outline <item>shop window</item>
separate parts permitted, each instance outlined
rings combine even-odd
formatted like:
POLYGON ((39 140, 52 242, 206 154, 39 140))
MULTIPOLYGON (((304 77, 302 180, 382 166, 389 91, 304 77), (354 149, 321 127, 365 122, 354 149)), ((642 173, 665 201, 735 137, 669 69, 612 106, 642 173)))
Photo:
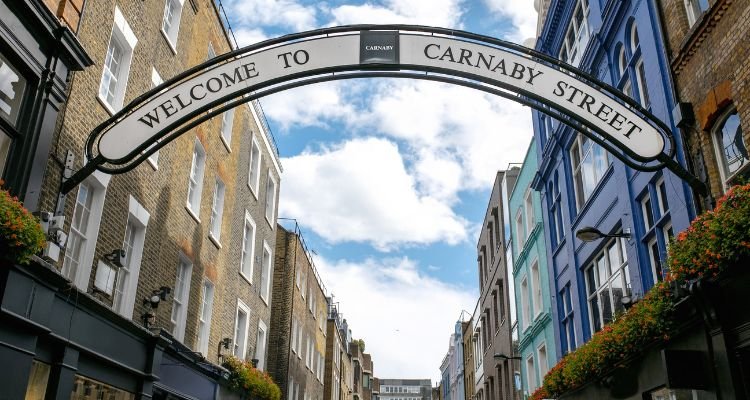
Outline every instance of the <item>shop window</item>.
POLYGON ((71 400, 103 399, 110 400, 134 400, 136 395, 117 388, 76 374, 71 396, 71 400))
POLYGON ((176 52, 178 34, 184 0, 165 0, 165 6, 162 24, 162 32, 169 44, 171 49, 176 52))
POLYGON ((131 61, 134 49, 138 41, 117 5, 115 9, 114 22, 103 66, 103 70, 99 90, 99 98, 110 113, 115 113, 121 109, 125 95, 125 91, 128 79, 131 61))
POLYGON ((653 400, 693 400, 698 398, 698 393, 696 390, 684 389, 676 389, 660 388, 649 392, 644 395, 644 399, 653 400))
POLYGON ((46 390, 48 383, 51 368, 49 364, 44 363, 33 359, 26 392, 25 400, 43 400, 45 397, 46 390))
POLYGON ((172 335, 179 341, 183 341, 185 329, 192 273, 192 264, 182 253, 179 258, 179 261, 174 289, 173 306, 171 316, 171 321, 173 325, 172 335))
MULTIPOLYGON (((1 117, 15 127, 17 122, 27 83, 26 79, 22 76, 18 69, 14 66, 0 53, 0 82, 3 82, 0 86, 0 117, 1 117)), ((2 165, 3 153, 0 151, 0 168, 2 165)), ((3 150, 2 142, 0 142, 0 149, 3 150)))
POLYGON ((723 114, 714 125, 713 131, 713 141, 719 164, 722 179, 725 188, 731 186, 733 179, 737 175, 748 169, 744 168, 749 164, 750 159, 744 137, 739 115, 736 109, 731 109, 723 114))

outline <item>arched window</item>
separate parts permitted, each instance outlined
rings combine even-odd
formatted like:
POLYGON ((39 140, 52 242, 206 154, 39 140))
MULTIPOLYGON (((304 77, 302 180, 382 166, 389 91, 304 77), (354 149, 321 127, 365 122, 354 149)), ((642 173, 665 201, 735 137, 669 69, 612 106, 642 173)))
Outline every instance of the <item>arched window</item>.
POLYGON ((732 180, 737 174, 746 169, 745 167, 750 161, 740 122, 739 114, 734 107, 721 116, 716 122, 712 130, 712 134, 722 179, 725 188, 729 186, 732 180))
POLYGON ((633 24, 631 28, 630 43, 631 54, 635 54, 639 46, 639 38, 636 24, 633 24))
POLYGON ((627 62, 627 58, 625 52, 625 48, 624 46, 620 46, 620 50, 618 56, 618 65, 619 77, 621 78, 625 76, 626 74, 627 62))

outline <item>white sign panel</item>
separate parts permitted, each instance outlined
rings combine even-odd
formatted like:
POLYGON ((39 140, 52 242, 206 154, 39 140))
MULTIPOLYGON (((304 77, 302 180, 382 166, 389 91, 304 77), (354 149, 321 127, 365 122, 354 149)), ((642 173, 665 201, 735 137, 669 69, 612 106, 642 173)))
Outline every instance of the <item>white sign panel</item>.
POLYGON ((357 65, 359 61, 359 35, 350 35, 322 38, 280 46, 242 57, 204 72, 150 99, 136 110, 129 114, 102 135, 99 144, 99 152, 105 159, 116 160, 124 158, 165 127, 182 118, 191 116, 198 110, 207 108, 218 99, 273 80, 294 74, 344 65, 357 65))
POLYGON ((518 89, 533 93, 565 109, 567 113, 576 115, 586 120, 609 134, 610 138, 617 141, 641 157, 652 158, 661 153, 664 147, 664 139, 657 130, 629 109, 591 86, 565 73, 537 62, 533 59, 489 46, 441 37, 401 34, 400 39, 400 65, 415 65, 433 67, 459 72, 497 81, 518 89))
POLYGON ((102 134, 99 144, 99 152, 105 159, 113 161, 122 160, 164 129, 177 127, 199 113, 204 112, 223 98, 228 99, 237 97, 251 89, 256 90, 265 85, 317 74, 324 71, 374 68, 401 69, 422 71, 429 70, 499 83, 511 91, 536 95, 549 105, 553 104, 569 115, 575 115, 608 134, 609 138, 643 159, 653 159, 664 150, 664 138, 656 128, 610 96, 567 73, 538 62, 532 57, 516 54, 496 47, 443 37, 379 31, 361 33, 362 41, 359 34, 324 37, 282 45, 239 57, 202 72, 149 99, 102 134))

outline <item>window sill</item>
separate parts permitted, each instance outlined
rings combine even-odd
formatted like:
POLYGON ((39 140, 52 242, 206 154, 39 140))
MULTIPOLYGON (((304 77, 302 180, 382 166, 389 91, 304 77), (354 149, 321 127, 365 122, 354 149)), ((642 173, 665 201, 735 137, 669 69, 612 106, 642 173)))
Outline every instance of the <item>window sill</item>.
POLYGON ((220 134, 220 137, 221 141, 226 149, 228 153, 230 153, 232 152, 230 144, 228 143, 223 134, 220 134))
POLYGON ((248 284, 253 285, 252 279, 247 276, 241 271, 239 271, 239 274, 248 284))
POLYGON ((176 45, 172 43, 171 39, 170 39, 168 34, 165 32, 163 28, 161 28, 160 31, 162 34, 167 43, 169 48, 175 56, 177 54, 176 45))
POLYGON ((273 222, 271 222, 267 216, 265 218, 268 224, 271 229, 271 230, 275 230, 275 227, 273 222))
POLYGON ((257 202, 258 198, 257 193, 257 188, 254 188, 249 181, 249 178, 247 184, 247 185, 252 195, 257 202))
POLYGON ((103 99, 98 93, 96 97, 98 101, 101 104, 109 114, 111 116, 113 116, 117 112, 113 106, 111 105, 104 99, 103 99))
POLYGON ((196 223, 200 224, 201 222, 201 221, 198 215, 195 214, 195 213, 187 203, 185 206, 185 209, 192 218, 193 219, 194 219, 196 223))
POLYGON ((267 297, 269 296, 266 296, 260 295, 261 300, 265 303, 266 306, 269 306, 269 303, 267 297))
POLYGON ((208 236, 209 239, 219 250, 222 249, 222 246, 218 239, 216 239, 210 232, 208 236))

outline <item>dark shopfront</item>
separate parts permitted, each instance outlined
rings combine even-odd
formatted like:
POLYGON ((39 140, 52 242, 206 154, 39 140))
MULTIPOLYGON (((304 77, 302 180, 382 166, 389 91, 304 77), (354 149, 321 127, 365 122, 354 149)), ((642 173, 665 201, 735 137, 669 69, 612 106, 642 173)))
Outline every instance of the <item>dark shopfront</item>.
POLYGON ((38 259, 27 266, 0 265, 0 271, 2 300, 0 314, 0 362, 3 371, 0 375, 0 400, 33 399, 94 399, 115 400, 154 399, 215 399, 220 390, 219 383, 226 371, 205 361, 201 356, 178 342, 162 330, 148 330, 116 313, 93 297, 79 291, 51 266, 38 259))

